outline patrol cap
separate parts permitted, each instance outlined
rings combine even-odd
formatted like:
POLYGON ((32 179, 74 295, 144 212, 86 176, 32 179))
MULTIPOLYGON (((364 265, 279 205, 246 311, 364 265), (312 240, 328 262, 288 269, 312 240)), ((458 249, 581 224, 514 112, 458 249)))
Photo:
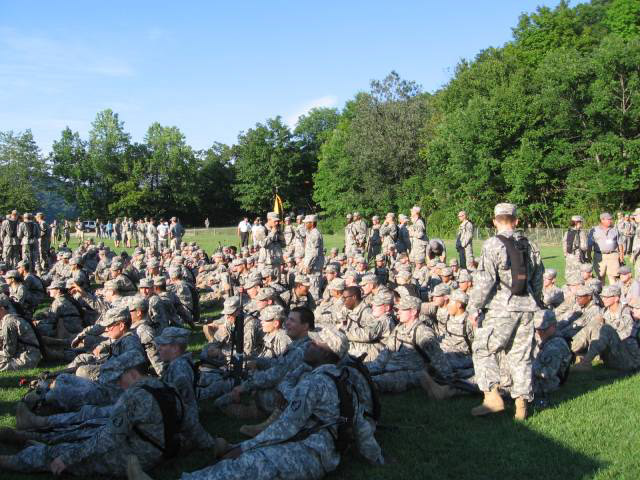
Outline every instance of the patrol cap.
POLYGON ((236 296, 233 296, 228 298, 224 301, 222 313, 226 315, 230 315, 234 313, 240 309, 240 298, 236 296))
POLYGON ((153 287, 153 283, 152 279, 148 278, 144 277, 146 278, 142 278, 139 282, 139 288, 151 288, 153 287))
POLYGON ((451 289, 448 285, 441 283, 435 286, 433 290, 432 295, 433 297, 446 296, 450 295, 451 293, 451 289))
POLYGON ((335 354, 341 359, 347 354, 349 346, 348 340, 344 333, 332 326, 324 326, 315 331, 309 332, 309 336, 314 343, 321 343, 327 346, 329 350, 335 354))
POLYGON ((354 258, 356 264, 357 263, 361 263, 365 264, 367 263, 366 259, 362 256, 358 256, 354 258))
POLYGON ((180 344, 184 345, 188 344, 189 339, 190 335, 190 331, 186 329, 177 327, 167 327, 163 329, 162 334, 155 337, 154 341, 157 345, 176 344, 180 344))
POLYGON ((296 220, 301 220, 305 217, 302 215, 297 215, 296 218, 296 220))
POLYGON ((129 308, 112 308, 107 311, 102 319, 100 320, 99 325, 107 329, 110 326, 119 322, 125 322, 130 321, 129 308))
POLYGON ((72 253, 68 251, 66 251, 62 253, 62 257, 65 259, 71 259, 72 257, 72 253))
POLYGON ((359 283, 361 277, 359 273, 352 269, 350 269, 345 272, 344 277, 346 281, 346 278, 351 278, 353 279, 355 283, 359 283))
POLYGON ((120 291, 120 287, 118 283, 113 280, 109 280, 104 283, 103 288, 109 290, 116 292, 120 291))
POLYGON ((276 294, 275 290, 273 288, 269 287, 265 287, 260 290, 255 298, 256 301, 263 301, 274 298, 276 294))
POLYGON ((378 282, 378 278, 376 275, 372 274, 367 274, 362 277, 360 284, 362 285, 371 284, 377 284, 378 282))
POLYGON ((404 214, 399 214, 398 217, 400 221, 408 220, 407 219, 408 217, 404 214))
POLYGON ((621 290, 619 286, 617 285, 608 285, 602 288, 601 297, 609 297, 620 296, 621 294, 621 290))
POLYGON ((268 212, 266 218, 267 216, 267 220, 280 220, 280 216, 278 213, 274 212, 268 212))
POLYGON ((83 263, 81 257, 79 257, 75 256, 77 257, 72 257, 69 262, 72 265, 82 265, 83 263))
POLYGON ((403 295, 397 304, 399 310, 420 310, 422 303, 420 299, 416 297, 409 295, 403 295))
POLYGON ((620 267, 618 272, 620 276, 621 275, 625 275, 633 273, 632 272, 630 268, 627 266, 625 265, 620 267))
POLYGON ((57 279, 59 280, 56 280, 52 281, 48 288, 49 290, 56 289, 62 290, 66 289, 65 281, 57 279))
POLYGON ((591 273, 593 270, 593 266, 590 264, 581 264, 579 270, 580 268, 580 272, 587 273, 591 273))
POLYGON ((306 215, 304 218, 303 223, 313 223, 317 222, 317 216, 315 215, 306 215))
POLYGON ((333 263, 329 263, 325 268, 325 273, 331 273, 338 274, 340 269, 339 266, 333 263))
POLYGON ((603 286, 602 282, 598 279, 596 278, 592 278, 594 279, 589 279, 586 283, 587 286, 595 293, 599 294, 602 290, 603 286))
POLYGON ((11 278, 15 279, 19 281, 22 281, 22 277, 17 270, 10 270, 4 275, 5 277, 5 279, 11 279, 11 278))
POLYGON ((397 272, 396 277, 396 282, 399 283, 401 282, 406 283, 410 281, 411 277, 411 273, 407 270, 401 270, 397 272))
POLYGON ((607 212, 602 212, 599 217, 601 219, 599 220, 612 219, 612 217, 611 213, 607 212))
POLYGON ((120 261, 114 261, 116 260, 112 261, 110 266, 110 270, 114 271, 117 270, 122 270, 123 266, 124 266, 122 262, 120 261))
POLYGON ((118 356, 112 357, 100 367, 100 371, 99 382, 103 384, 116 382, 126 371, 138 367, 147 363, 147 358, 138 350, 129 350, 118 356))
POLYGON ((391 219, 395 218, 395 213, 393 212, 388 212, 386 215, 387 218, 393 218, 391 219))
POLYGON ((460 290, 454 290, 452 294, 450 296, 450 301, 456 301, 462 303, 463 305, 467 305, 469 300, 469 299, 468 295, 460 290))
POLYGON ((22 261, 18 262, 17 267, 28 269, 30 268, 30 262, 27 260, 20 260, 22 261))
POLYGON ((593 294, 593 289, 588 286, 584 285, 581 285, 577 287, 575 294, 575 296, 592 296, 593 294))
POLYGON ((260 275, 263 280, 267 278, 269 278, 273 276, 273 272, 271 268, 269 268, 265 267, 260 270, 260 275))
POLYGON ((509 203, 498 203, 494 208, 494 216, 505 215, 513 216, 515 217, 517 212, 516 205, 509 203))
POLYGON ((74 287, 75 283, 74 279, 70 278, 68 279, 67 279, 65 283, 65 287, 68 289, 70 289, 74 287))
POLYGON ((378 261, 385 261, 385 257, 384 254, 379 254, 377 255, 376 255, 375 259, 376 263, 378 261))
POLYGON ((459 272, 458 276, 458 280, 457 278, 458 283, 466 282, 470 282, 472 281, 472 277, 469 271, 465 269, 463 269, 459 272))
POLYGON ((458 260, 456 258, 452 258, 449 263, 450 266, 458 266, 459 264, 458 260))
POLYGON ((245 281, 244 285, 243 285, 245 289, 254 288, 252 287, 260 286, 262 281, 262 277, 259 273, 258 275, 252 274, 253 275, 249 275, 245 281))
POLYGON ((291 216, 288 215, 284 217, 284 221, 286 222, 290 222, 291 220, 291 216))
POLYGON ((129 304, 129 311, 140 310, 146 312, 148 309, 148 303, 147 299, 141 296, 135 295, 137 296, 130 297, 129 304))
POLYGON ((556 316, 554 310, 541 310, 534 313, 534 328, 537 330, 545 330, 550 327, 556 324, 556 316))
POLYGON ((169 267, 168 273, 170 278, 181 278, 182 276, 182 269, 178 267, 171 267, 170 269, 169 267))
POLYGON ((172 259, 171 263, 177 265, 183 265, 184 263, 184 259, 182 256, 178 255, 172 259))
POLYGON ((247 264, 246 263, 246 261, 244 259, 240 258, 237 258, 232 261, 231 266, 234 267, 235 267, 247 264))
POLYGON ((346 216, 347 219, 351 219, 352 218, 352 214, 351 213, 347 213, 346 216))
POLYGON ((394 297, 393 292, 387 289, 383 289, 376 293, 372 300, 372 304, 376 306, 385 305, 392 305, 394 301, 394 297))
POLYGON ((583 285, 584 281, 581 276, 575 273, 573 273, 566 276, 566 284, 570 286, 573 285, 583 285))
POLYGON ((571 221, 574 222, 583 222, 584 224, 584 220, 582 216, 578 215, 574 215, 571 217, 571 221))
POLYGON ((154 257, 147 262, 147 268, 158 268, 160 265, 160 261, 156 258, 154 257))
POLYGON ((417 263, 423 264, 426 260, 426 256, 423 254, 416 254, 414 258, 414 262, 417 263))
POLYGON ((343 278, 335 278, 330 282, 328 286, 329 290, 342 291, 346 288, 346 284, 343 278))
POLYGON ((446 267, 442 269, 441 270, 440 276, 448 277, 453 275, 451 268, 447 267, 446 267))
POLYGON ((462 215, 466 216, 466 212, 464 210, 460 210, 462 211, 459 211, 457 215, 460 216, 464 216, 462 215))
POLYGON ((556 278, 557 276, 557 272, 555 269, 549 268, 547 269, 545 269, 543 276, 549 278, 556 278))
POLYGON ((372 221, 377 221, 379 220, 379 216, 378 215, 374 215, 372 218, 372 221))
POLYGON ((308 276, 300 274, 299 274, 295 276, 295 283, 298 284, 306 286, 311 286, 311 284, 308 276))
POLYGON ((272 321, 275 319, 279 318, 281 319, 285 317, 285 311, 283 307, 279 305, 271 305, 266 307, 260 311, 260 321, 272 321))
POLYGON ((419 206, 415 205, 411 208, 411 212, 419 213, 421 212, 421 208, 419 206))

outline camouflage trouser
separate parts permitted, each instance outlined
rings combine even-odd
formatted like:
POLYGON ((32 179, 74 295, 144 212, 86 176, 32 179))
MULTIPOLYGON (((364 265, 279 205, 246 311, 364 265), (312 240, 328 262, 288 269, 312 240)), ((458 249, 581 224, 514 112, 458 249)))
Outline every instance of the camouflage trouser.
POLYGON ((473 260, 473 256, 472 243, 470 242, 466 247, 458 246, 456 247, 459 257, 459 266, 462 270, 467 268, 467 262, 473 260))
MULTIPOLYGON (((122 442, 118 448, 96 456, 90 456, 84 460, 67 466, 65 472, 76 475, 102 475, 108 477, 126 477, 128 455, 137 454, 143 469, 147 470, 154 467, 161 459, 162 453, 157 449, 151 446, 143 452, 138 451, 130 446, 126 442, 122 442)), ((24 449, 10 459, 11 470, 29 473, 43 472, 50 473, 50 465, 52 461, 71 447, 75 447, 74 443, 62 443, 50 446, 43 444, 38 444, 24 449)), ((90 431, 96 431, 94 426, 90 431)))
POLYGON ((606 367, 614 369, 626 371, 636 369, 640 367, 640 349, 638 345, 638 341, 634 338, 629 338, 621 341, 615 329, 609 324, 602 324, 598 319, 594 319, 576 334, 571 344, 572 351, 576 353, 584 353, 586 350, 585 361, 592 361, 595 357, 599 355, 606 367))
POLYGON ((68 374, 60 374, 55 381, 55 385, 47 391, 45 398, 46 403, 57 407, 64 411, 70 411, 79 409, 84 405, 91 405, 102 406, 111 404, 115 402, 122 392, 122 389, 114 385, 101 384, 87 379, 68 374))
POLYGON ((6 264, 11 268, 15 268, 20 259, 20 245, 3 245, 3 259, 6 264))
POLYGON ((0 356, 0 371, 10 371, 36 367, 42 358, 41 352, 38 350, 30 350, 24 351, 17 357, 10 357, 8 358, 0 356))
POLYGON ((371 377, 381 392, 389 392, 398 393, 403 392, 420 385, 420 377, 424 371, 422 370, 414 371, 406 370, 402 371, 387 372, 380 374, 375 374, 371 377))
POLYGON ((49 252, 50 245, 48 240, 39 240, 38 248, 39 254, 39 272, 47 272, 49 269, 49 262, 48 258, 49 258, 48 252, 49 252))
POLYGON ((196 396, 198 400, 210 399, 215 399, 226 393, 230 392, 234 386, 234 382, 232 378, 225 378, 225 376, 220 370, 201 370, 200 375, 196 389, 196 396))
POLYGON ((183 473, 180 479, 185 480, 197 480, 202 479, 213 480, 217 479, 232 480, 244 480, 248 478, 255 480, 269 480, 273 479, 290 480, 321 479, 327 473, 323 464, 322 459, 335 461, 335 467, 326 470, 330 471, 337 467, 339 461, 339 457, 335 450, 321 453, 309 448, 302 442, 290 442, 277 445, 255 448, 244 453, 239 458, 223 460, 212 466, 190 473, 183 473))
POLYGON ((504 351, 505 358, 513 384, 510 395, 514 398, 523 397, 529 400, 533 400, 532 373, 532 354, 534 339, 533 312, 510 312, 489 310, 486 315, 481 326, 476 331, 472 347, 476 381, 481 391, 487 392, 500 384, 500 370, 498 356, 504 351))
POLYGON ((580 268, 582 264, 578 255, 572 254, 567 254, 565 257, 565 278, 568 278, 573 275, 580 275, 580 268))
POLYGON ((443 352, 446 358, 455 374, 455 378, 462 378, 467 379, 474 376, 474 370, 473 361, 471 355, 466 355, 462 353, 454 352, 443 352))
POLYGON ((410 258, 413 263, 417 257, 421 256, 426 259, 428 258, 429 243, 427 241, 423 240, 416 239, 412 239, 411 243, 410 258))
POLYGON ((308 276, 310 282, 310 286, 309 291, 314 299, 318 299, 321 298, 321 291, 320 291, 322 279, 322 273, 316 272, 314 273, 309 273, 308 276))

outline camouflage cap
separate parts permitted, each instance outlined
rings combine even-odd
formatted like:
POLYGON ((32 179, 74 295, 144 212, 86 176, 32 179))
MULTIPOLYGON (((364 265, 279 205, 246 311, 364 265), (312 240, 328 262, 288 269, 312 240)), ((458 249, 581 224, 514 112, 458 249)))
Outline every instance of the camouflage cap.
POLYGON ((48 287, 49 290, 56 289, 62 290, 66 289, 66 285, 64 281, 59 279, 57 280, 53 280, 49 286, 48 287))
POLYGON ((256 301, 263 301, 274 298, 276 294, 275 290, 273 288, 269 287, 265 287, 260 289, 260 290, 255 298, 256 301))
POLYGON ((112 308, 108 310, 98 324, 106 329, 110 326, 119 322, 125 322, 130 320, 129 308, 116 307, 118 308, 112 308))
POLYGON ((173 265, 177 265, 177 266, 185 264, 184 263, 184 259, 182 256, 178 255, 171 260, 171 264, 173 265))
POLYGON ((120 270, 124 267, 123 263, 120 261, 115 261, 115 260, 111 262, 110 269, 111 271, 120 270))
POLYGON ((458 280, 457 278, 458 283, 467 282, 471 282, 472 280, 472 276, 468 270, 464 269, 463 269, 459 272, 458 276, 458 280))
POLYGON ((169 268, 168 273, 170 278, 182 278, 183 273, 181 268, 176 266, 177 267, 173 267, 169 268))
POLYGON ((62 253, 62 258, 67 259, 71 259, 72 257, 72 252, 66 251, 62 253))
POLYGON ((325 268, 325 273, 331 273, 338 274, 340 270, 340 266, 333 263, 329 263, 325 268))
POLYGON ((566 276, 566 281, 565 283, 570 286, 573 285, 583 285, 584 281, 582 277, 578 274, 574 272, 573 272, 566 276))
POLYGON ((361 263, 365 264, 367 263, 366 259, 362 256, 356 256, 354 260, 355 263, 361 263))
POLYGON ((267 220, 280 220, 280 215, 276 212, 268 212, 266 218, 267 216, 267 220))
POLYGON ((422 303, 420 299, 416 297, 409 295, 402 295, 400 299, 397 304, 399 310, 420 310, 422 303))
POLYGON ((468 295, 460 290, 454 290, 450 296, 450 301, 455 301, 459 302, 464 305, 468 304, 469 299, 468 295))
POLYGON ((151 258, 147 263, 147 268, 152 268, 150 269, 157 268, 160 266, 160 261, 156 258, 151 258))
POLYGON ((72 257, 69 262, 71 266, 72 265, 83 265, 83 262, 81 257, 74 256, 76 257, 72 257))
POLYGON ((376 254, 375 260, 376 262, 381 261, 385 261, 385 255, 383 254, 378 254, 377 256, 376 254))
POLYGON ((612 217, 611 213, 607 212, 602 212, 599 217, 601 219, 599 220, 612 219, 612 217))
POLYGON ((351 213, 347 213, 346 216, 347 219, 351 219, 352 218, 352 214, 351 213))
POLYGON ((166 277, 162 276, 157 276, 153 277, 153 283, 154 287, 165 287, 166 285, 166 277))
POLYGON ((29 269, 30 267, 30 262, 27 260, 20 260, 22 261, 18 262, 17 267, 22 268, 29 269))
POLYGON ((330 282, 328 286, 329 290, 339 291, 343 291, 346 287, 346 284, 343 278, 335 278, 330 282))
POLYGON ((104 283, 103 288, 103 289, 108 290, 115 291, 113 292, 118 292, 120 291, 120 287, 119 283, 114 280, 109 280, 104 283))
POLYGON ((399 220, 401 221, 405 221, 409 218, 404 214, 399 214, 398 217, 399 220))
POLYGON ((108 361, 101 365, 100 370, 99 383, 104 384, 114 383, 128 370, 138 367, 147 363, 147 357, 140 351, 136 349, 127 351, 118 356, 111 357, 108 361))
POLYGON ((619 286, 617 285, 608 285, 602 288, 601 297, 609 297, 620 296, 621 294, 621 290, 619 286))
POLYGON ((68 290, 74 287, 75 285, 75 281, 71 278, 70 278, 66 280, 65 285, 65 286, 68 290))
POLYGON ((303 223, 316 223, 317 221, 317 216, 315 215, 306 215, 304 218, 303 223))
POLYGON ((555 269, 549 268, 547 269, 545 269, 543 276, 547 278, 556 278, 557 276, 557 272, 555 269))
POLYGON ((367 274, 362 277, 362 278, 360 282, 360 285, 372 284, 377 285, 378 283, 378 277, 374 274, 367 274))
POLYGON ((627 275, 632 273, 631 269, 628 266, 624 265, 619 268, 618 273, 620 275, 627 275))
POLYGON ((509 203, 498 203, 494 208, 494 216, 505 215, 516 216, 517 212, 516 205, 509 203))
POLYGON ((352 278, 355 283, 359 283, 360 281, 361 275, 356 271, 352 269, 349 269, 344 273, 343 278, 352 278))
POLYGON ((283 307, 279 305, 271 305, 266 307, 260 311, 260 321, 272 321, 275 319, 281 319, 285 318, 285 311, 283 307))
POLYGON ((571 217, 571 221, 574 222, 584 222, 584 220, 582 216, 578 215, 574 215, 571 217))
POLYGON ((392 305, 394 301, 394 297, 393 292, 387 289, 383 289, 375 294, 372 300, 372 304, 376 306, 385 305, 392 305))
POLYGON ((593 290, 589 286, 583 285, 579 285, 581 286, 578 286, 575 292, 575 296, 592 296, 593 294, 593 290))
POLYGON ((412 277, 411 272, 407 270, 401 270, 399 271, 398 271, 395 277, 396 281, 396 283, 400 284, 404 284, 410 281, 412 277))
POLYGON ((154 341, 157 345, 178 344, 184 345, 188 344, 190 335, 191 334, 190 330, 178 327, 167 327, 163 329, 162 334, 155 337, 154 341))
POLYGON ((603 286, 603 282, 596 278, 592 278, 594 279, 590 279, 584 284, 587 285, 594 293, 599 294, 602 290, 603 286))
POLYGON ((5 273, 4 277, 6 278, 4 279, 14 279, 18 281, 22 281, 22 277, 18 271, 16 270, 9 270, 9 271, 5 273))
POLYGON ((545 330, 550 327, 556 324, 556 316, 554 310, 541 310, 534 313, 534 328, 537 330, 545 330))
POLYGON ((447 267, 443 268, 441 270, 440 276, 447 277, 449 277, 453 275, 453 272, 451 268, 447 267))
POLYGON ((450 295, 451 293, 451 289, 448 285, 441 283, 435 286, 433 290, 432 295, 433 297, 446 296, 450 295))
POLYGON ((593 266, 590 264, 581 264, 579 270, 583 273, 592 273, 593 271, 593 266))
POLYGON ((152 279, 144 277, 139 282, 138 288, 151 288, 153 287, 153 283, 152 279))
POLYGON ((415 263, 424 264, 426 260, 426 256, 423 254, 416 254, 414 257, 414 261, 415 263))
POLYGON ((330 351, 337 355, 341 360, 347 354, 349 347, 349 343, 347 338, 344 333, 332 326, 323 326, 315 331, 309 332, 309 336, 314 343, 318 344, 318 343, 326 345, 330 351))
POLYGON ((255 287, 260 286, 262 282, 262 275, 258 274, 250 274, 245 280, 244 285, 243 285, 245 289, 249 289, 255 287))
POLYGON ((240 298, 236 296, 233 296, 228 298, 224 301, 222 313, 225 315, 230 315, 234 313, 239 310, 241 305, 240 298))
POLYGON ((130 297, 128 304, 129 304, 129 310, 132 311, 136 310, 140 310, 144 312, 148 311, 148 306, 149 306, 148 302, 146 298, 138 295, 130 297))
POLYGON ((295 281, 294 279, 295 284, 298 284, 306 286, 311 286, 311 284, 308 276, 300 274, 296 274, 298 275, 295 275, 295 281))
POLYGON ((458 259, 454 258, 452 258, 449 263, 450 266, 459 266, 459 264, 458 259))

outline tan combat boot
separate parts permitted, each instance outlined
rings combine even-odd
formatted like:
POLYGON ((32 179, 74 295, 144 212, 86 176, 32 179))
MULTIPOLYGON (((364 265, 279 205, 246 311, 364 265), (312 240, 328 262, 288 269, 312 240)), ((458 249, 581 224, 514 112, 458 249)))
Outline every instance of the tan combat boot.
POLYGON ((139 461, 138 457, 135 455, 129 455, 127 462, 127 476, 128 480, 153 480, 152 477, 148 476, 143 470, 139 461))
POLYGON ((18 402, 16 409, 16 426, 18 430, 32 430, 44 428, 48 427, 48 421, 47 417, 38 416, 31 411, 25 402, 18 402))
POLYGON ((452 397, 457 394, 457 390, 447 385, 440 385, 431 377, 425 369, 420 375, 420 382, 421 386, 425 391, 429 397, 438 400, 444 400, 452 397))
POLYGON ((589 355, 585 355, 571 367, 571 370, 577 372, 588 372, 592 370, 592 360, 593 360, 589 355))
POLYGON ((266 420, 258 424, 254 425, 244 425, 240 427, 239 431, 244 435, 250 437, 254 437, 260 433, 280 417, 282 410, 276 408, 266 420))
POLYGON ((481 416, 489 414, 501 412, 505 410, 504 402, 500 394, 497 385, 489 392, 484 392, 484 399, 482 404, 476 407, 471 410, 471 414, 474 416, 481 416))
POLYGON ((524 421, 527 417, 527 408, 528 404, 527 400, 523 397, 519 397, 515 399, 515 411, 514 420, 524 421))

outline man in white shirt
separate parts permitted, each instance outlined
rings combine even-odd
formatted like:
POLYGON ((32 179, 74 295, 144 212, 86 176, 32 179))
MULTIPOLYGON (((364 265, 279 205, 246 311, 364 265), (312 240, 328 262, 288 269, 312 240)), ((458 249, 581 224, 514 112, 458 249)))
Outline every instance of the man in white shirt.
POLYGON ((237 229, 238 235, 241 240, 241 247, 248 246, 249 232, 251 228, 251 225, 248 220, 248 217, 244 217, 238 225, 237 229))

